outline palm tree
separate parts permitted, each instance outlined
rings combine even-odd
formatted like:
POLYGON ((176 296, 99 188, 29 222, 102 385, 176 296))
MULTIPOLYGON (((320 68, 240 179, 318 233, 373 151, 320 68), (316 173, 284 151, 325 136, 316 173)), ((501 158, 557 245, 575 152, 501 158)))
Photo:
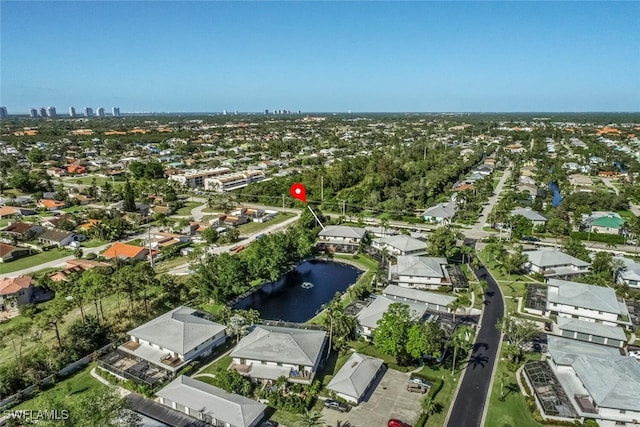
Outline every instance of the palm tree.
POLYGON ((450 345, 453 346, 454 352, 453 356, 452 371, 452 375, 455 371, 455 366, 457 357, 457 353, 458 349, 467 352, 471 347, 473 343, 472 336, 473 338, 473 330, 469 325, 464 325, 455 329, 451 337, 450 341, 450 345))
POLYGON ((298 427, 325 427, 325 420, 323 419, 321 414, 314 410, 308 411, 310 410, 305 410, 305 413, 298 415, 299 419, 296 425, 298 427))
POLYGON ((427 418, 433 415, 438 412, 439 406, 440 405, 435 402, 434 402, 432 397, 428 396, 424 396, 426 397, 422 399, 421 403, 423 411, 427 414, 427 418))
POLYGON ((456 312, 457 310, 463 307, 463 306, 459 298, 457 298, 451 302, 447 307, 453 314, 453 320, 455 324, 455 320, 456 312))

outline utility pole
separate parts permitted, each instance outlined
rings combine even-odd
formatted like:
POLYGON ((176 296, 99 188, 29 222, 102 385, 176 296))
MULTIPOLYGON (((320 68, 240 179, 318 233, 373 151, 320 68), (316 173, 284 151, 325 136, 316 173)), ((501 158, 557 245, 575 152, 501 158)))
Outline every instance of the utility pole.
POLYGON ((308 204, 307 205, 307 206, 310 211, 316 220, 323 230, 325 229, 324 225, 322 223, 319 219, 316 214, 308 204))
POLYGON ((154 268, 153 255, 152 256, 151 243, 151 236, 150 232, 151 226, 149 226, 148 229, 148 248, 150 260, 150 265, 152 269, 154 268))
POLYGON ((286 212, 285 207, 285 196, 286 195, 282 194, 282 207, 283 213, 286 212))

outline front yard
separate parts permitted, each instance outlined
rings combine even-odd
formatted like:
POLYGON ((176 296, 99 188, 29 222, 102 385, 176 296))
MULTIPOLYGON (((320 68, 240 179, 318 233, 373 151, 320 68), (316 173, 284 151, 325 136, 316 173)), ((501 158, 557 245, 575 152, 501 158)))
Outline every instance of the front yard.
POLYGON ((25 257, 10 262, 0 263, 0 273, 3 274, 10 273, 24 269, 37 266, 46 263, 68 256, 73 255, 73 251, 65 249, 56 248, 38 254, 25 257))

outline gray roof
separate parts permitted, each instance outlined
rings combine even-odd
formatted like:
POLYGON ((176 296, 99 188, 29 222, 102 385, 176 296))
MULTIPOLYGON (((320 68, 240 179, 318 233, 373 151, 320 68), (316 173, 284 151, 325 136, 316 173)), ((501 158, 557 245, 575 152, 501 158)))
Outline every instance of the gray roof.
POLYGON ((566 265, 570 264, 579 267, 585 267, 591 264, 557 250, 536 250, 534 251, 529 251, 525 252, 530 262, 535 265, 542 267, 552 267, 566 265))
POLYGON ((184 354, 221 332, 225 330, 225 326, 219 324, 203 318, 197 315, 197 311, 188 307, 180 306, 128 332, 128 334, 160 346, 166 349, 180 354, 184 354))
POLYGON ((431 277, 442 278, 446 277, 442 267, 447 264, 447 260, 445 258, 433 257, 409 256, 397 256, 397 265, 389 267, 393 273, 400 275, 405 275, 423 277, 431 277))
POLYGON ((558 326, 561 330, 571 331, 603 337, 615 340, 624 341, 627 339, 623 330, 621 327, 606 325, 599 323, 586 321, 577 319, 567 318, 559 316, 557 320, 558 326))
POLYGON ((632 260, 625 258, 615 258, 620 259, 624 262, 624 267, 619 273, 620 277, 627 281, 632 280, 640 282, 640 263, 637 263, 632 260))
POLYGON ((383 364, 383 360, 353 352, 351 356, 328 384, 327 388, 334 391, 354 398, 360 400, 373 380, 383 364))
POLYGON ((55 229, 53 230, 48 230, 38 236, 38 239, 46 240, 49 241, 60 242, 73 235, 74 233, 69 231, 59 230, 55 229))
POLYGON ((425 210, 422 214, 423 217, 448 218, 449 219, 455 217, 456 210, 456 206, 455 202, 451 202, 447 203, 442 203, 431 207, 425 210))
POLYGON ((422 318, 426 310, 426 306, 425 304, 408 301, 398 301, 382 296, 377 296, 373 302, 359 312, 356 317, 360 325, 373 329, 377 328, 377 323, 382 317, 392 303, 401 303, 408 306, 410 315, 414 319, 422 318))
POLYGON ((417 302, 436 304, 442 306, 447 306, 457 298, 455 297, 434 292, 432 292, 415 289, 406 288, 395 285, 388 285, 383 291, 383 295, 391 298, 396 297, 400 299, 405 299, 417 302))
POLYGON ((243 358, 264 361, 279 362, 298 365, 314 366, 320 356, 326 336, 325 331, 258 325, 247 335, 243 337, 230 355, 235 358, 243 358))
POLYGON ((336 237, 353 238, 362 239, 367 231, 363 228, 346 226, 337 225, 327 226, 326 228, 319 233, 319 236, 330 237, 336 237))
POLYGON ((621 308, 614 290, 611 288, 580 283, 556 279, 548 279, 547 302, 547 307, 552 302, 611 313, 622 314, 621 308), (553 290, 554 287, 558 289, 557 294, 553 290))
POLYGON ((519 215, 521 215, 528 219, 532 221, 547 221, 547 218, 538 212, 527 207, 527 208, 514 209, 511 213, 512 216, 519 215))
POLYGON ((621 355, 618 349, 611 347, 552 336, 548 336, 548 349, 557 365, 570 365, 589 393, 598 407, 602 407, 635 411, 640 411, 640 363, 633 358, 621 355))
POLYGON ((164 398, 227 423, 233 426, 246 427, 252 425, 262 417, 267 406, 261 403, 237 394, 231 394, 219 388, 189 377, 181 375, 159 391, 157 395, 164 398))
POLYGON ((403 235, 394 235, 392 236, 379 238, 374 240, 381 245, 387 245, 397 249, 403 252, 412 252, 422 250, 426 250, 426 243, 423 241, 409 236, 403 235))

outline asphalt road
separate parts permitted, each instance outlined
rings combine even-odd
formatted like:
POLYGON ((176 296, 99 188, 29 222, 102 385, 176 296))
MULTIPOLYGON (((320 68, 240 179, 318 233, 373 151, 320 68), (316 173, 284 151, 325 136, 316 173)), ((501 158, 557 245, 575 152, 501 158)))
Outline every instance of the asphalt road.
POLYGON ((466 427, 481 426, 484 408, 490 393, 489 389, 501 335, 495 325, 499 319, 503 317, 504 309, 502 295, 496 282, 482 265, 475 272, 479 279, 487 280, 488 286, 485 296, 485 307, 475 344, 459 388, 455 401, 452 406, 447 426, 452 427, 466 427))

